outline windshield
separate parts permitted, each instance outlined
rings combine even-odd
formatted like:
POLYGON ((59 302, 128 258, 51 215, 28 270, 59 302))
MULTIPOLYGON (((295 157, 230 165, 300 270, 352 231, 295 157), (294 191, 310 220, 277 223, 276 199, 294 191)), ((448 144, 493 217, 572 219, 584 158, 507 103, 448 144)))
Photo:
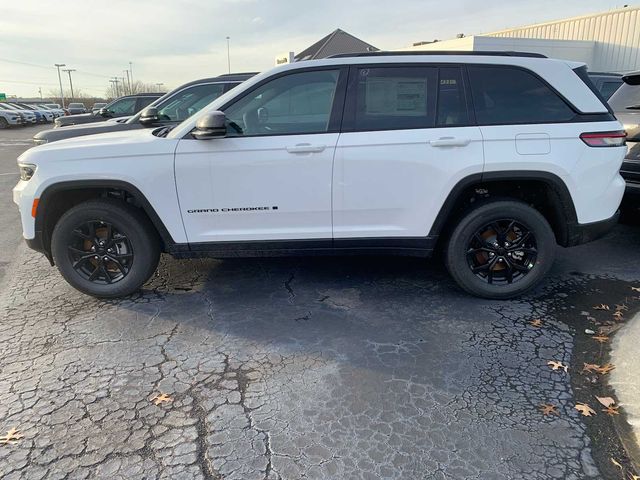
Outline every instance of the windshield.
POLYGON ((624 82, 617 91, 609 98, 608 103, 615 112, 619 112, 631 109, 640 109, 640 85, 631 85, 624 82))
POLYGON ((69 108, 84 108, 84 104, 80 103, 70 103, 69 106, 69 108))

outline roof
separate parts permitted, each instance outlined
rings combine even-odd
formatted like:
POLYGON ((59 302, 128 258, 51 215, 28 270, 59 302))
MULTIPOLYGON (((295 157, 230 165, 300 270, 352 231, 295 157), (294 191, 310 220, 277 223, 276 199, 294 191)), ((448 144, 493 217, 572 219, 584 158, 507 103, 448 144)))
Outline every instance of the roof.
POLYGON ((378 51, 378 48, 340 29, 335 30, 295 56, 295 61, 309 60, 329 57, 333 55, 347 53, 358 53, 378 51))

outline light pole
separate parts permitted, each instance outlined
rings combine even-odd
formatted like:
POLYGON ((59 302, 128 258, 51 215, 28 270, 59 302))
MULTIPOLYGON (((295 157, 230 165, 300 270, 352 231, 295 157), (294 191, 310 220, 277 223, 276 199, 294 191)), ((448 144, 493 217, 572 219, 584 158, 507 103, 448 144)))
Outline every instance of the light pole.
POLYGON ((230 38, 228 35, 226 38, 227 44, 227 48, 228 66, 228 73, 231 73, 230 64, 230 38))
POLYGON ((132 62, 130 61, 129 60, 129 64, 130 68, 129 69, 131 77, 131 83, 133 83, 133 77, 132 66, 132 62))
POLYGON ((159 88, 165 84, 163 83, 157 83, 155 84, 158 88, 158 92, 162 91, 161 90, 161 88, 159 88))
POLYGON ((131 84, 129 72, 129 70, 124 70, 125 74, 126 72, 128 85, 129 94, 133 94, 131 84))
POLYGON ((69 77, 70 86, 71 94, 71 98, 72 100, 75 99, 74 93, 73 90, 72 80, 71 73, 77 70, 73 69, 64 69, 61 71, 67 72, 69 77))
POLYGON ((65 64, 54 64, 57 68, 58 73, 60 90, 61 98, 61 107, 64 108, 64 97, 62 84, 61 80, 60 67, 63 67, 67 65, 65 64))

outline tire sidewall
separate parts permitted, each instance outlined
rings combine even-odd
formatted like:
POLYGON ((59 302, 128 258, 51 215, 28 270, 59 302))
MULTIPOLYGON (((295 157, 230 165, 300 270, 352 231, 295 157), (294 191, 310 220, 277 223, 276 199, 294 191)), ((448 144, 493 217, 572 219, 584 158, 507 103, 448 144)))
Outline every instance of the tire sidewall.
POLYGON ((127 295, 137 290, 146 281, 156 268, 158 262, 159 252, 157 245, 154 247, 145 224, 145 219, 126 208, 104 202, 104 206, 97 203, 75 206, 63 215, 54 228, 51 247, 54 260, 61 274, 73 287, 87 294, 103 298, 109 298, 127 295), (112 284, 99 284, 91 282, 74 269, 68 254, 68 247, 74 239, 73 230, 88 221, 103 221, 112 224, 117 230, 128 238, 133 252, 133 258, 129 272, 124 278, 112 284))
POLYGON ((521 202, 511 201, 496 201, 476 207, 464 217, 453 231, 449 241, 446 253, 446 262, 449 272, 462 288, 472 294, 486 298, 499 299, 505 299, 517 296, 532 288, 542 280, 552 266, 555 256, 556 245, 554 233, 547 221, 538 211, 521 202), (467 261, 467 249, 472 236, 481 228, 494 220, 512 219, 520 223, 534 235, 538 252, 535 265, 522 279, 512 284, 491 285, 476 276, 471 270, 467 261))

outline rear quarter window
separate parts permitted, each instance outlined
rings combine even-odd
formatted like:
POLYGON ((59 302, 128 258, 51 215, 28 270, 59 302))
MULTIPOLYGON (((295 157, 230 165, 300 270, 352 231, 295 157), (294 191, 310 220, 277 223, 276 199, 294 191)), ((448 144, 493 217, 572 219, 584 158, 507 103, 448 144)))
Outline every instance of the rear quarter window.
POLYGON ((522 69, 499 66, 470 66, 468 69, 477 123, 481 125, 548 123, 566 122, 574 118, 576 114, 562 98, 535 75, 522 69))

